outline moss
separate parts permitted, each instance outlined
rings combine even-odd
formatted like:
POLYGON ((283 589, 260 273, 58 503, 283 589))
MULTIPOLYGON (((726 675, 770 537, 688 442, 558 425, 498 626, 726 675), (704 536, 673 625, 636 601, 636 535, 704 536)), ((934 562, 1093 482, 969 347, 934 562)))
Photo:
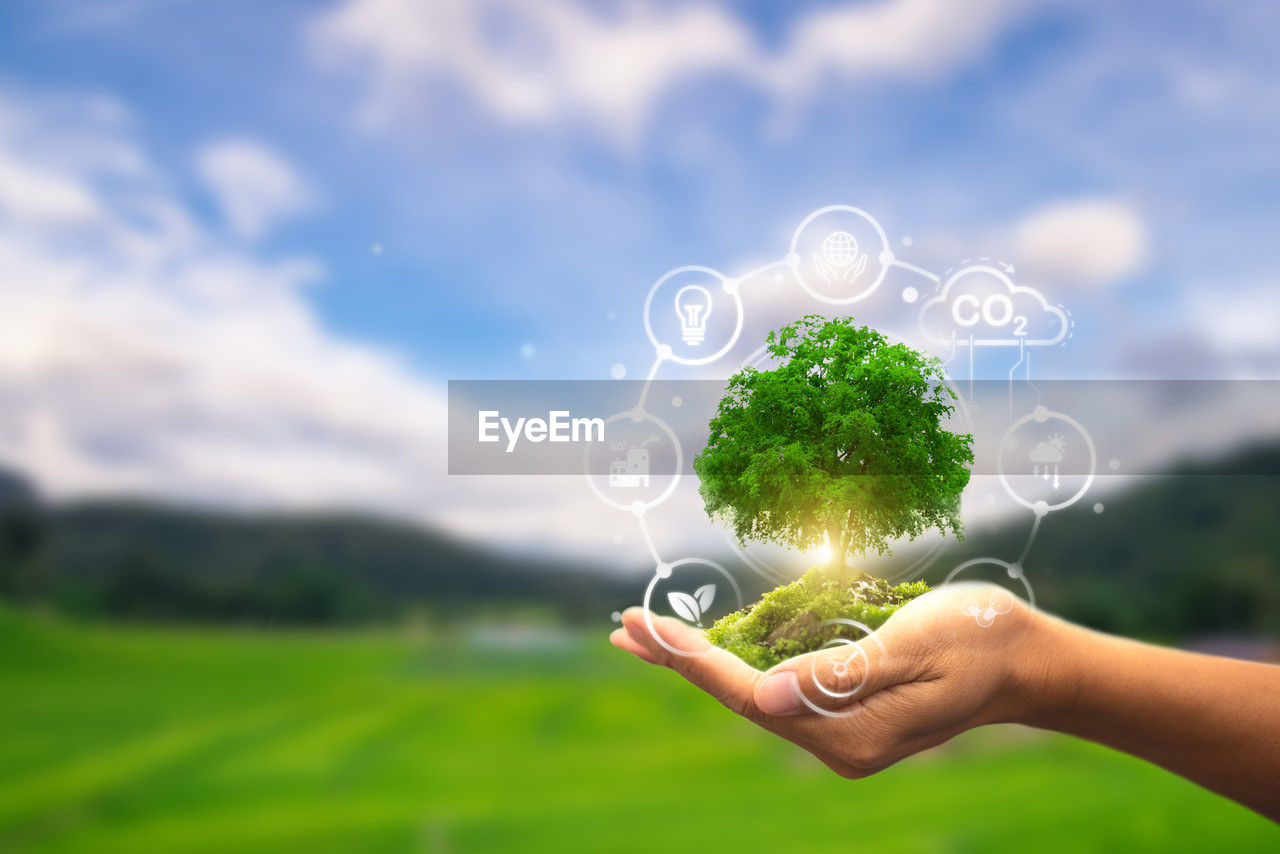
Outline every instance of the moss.
POLYGON ((792 656, 814 651, 841 634, 838 626, 820 627, 823 621, 838 618, 853 619, 875 630, 904 604, 930 589, 922 580, 895 585, 854 570, 819 566, 810 569, 798 580, 768 593, 752 606, 725 616, 707 630, 707 637, 713 643, 733 653, 755 668, 765 670, 792 656))

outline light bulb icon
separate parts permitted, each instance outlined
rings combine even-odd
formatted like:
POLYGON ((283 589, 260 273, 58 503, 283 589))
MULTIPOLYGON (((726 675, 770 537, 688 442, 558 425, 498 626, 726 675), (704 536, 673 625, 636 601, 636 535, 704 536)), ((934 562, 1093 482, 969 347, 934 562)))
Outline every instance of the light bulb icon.
POLYGON ((705 338, 706 324, 712 308, 712 297, 708 290, 698 285, 687 285, 675 295, 675 310, 680 321, 683 341, 690 346, 700 345, 705 338))

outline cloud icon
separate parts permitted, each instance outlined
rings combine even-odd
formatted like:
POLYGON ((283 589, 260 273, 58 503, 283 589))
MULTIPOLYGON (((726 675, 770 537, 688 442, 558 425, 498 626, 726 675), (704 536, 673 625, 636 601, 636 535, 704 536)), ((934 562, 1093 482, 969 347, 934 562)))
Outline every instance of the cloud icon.
POLYGON ((959 270, 946 281, 940 293, 924 304, 919 315, 920 328, 924 336, 935 343, 980 346, 1052 346, 1064 340, 1068 330, 1067 316, 1060 307, 1049 304, 1041 294, 1033 288, 1015 285, 1004 271, 990 265, 974 265, 959 270))
POLYGON ((1048 442, 1040 442, 1033 447, 1029 454, 1029 460, 1034 463, 1061 463, 1064 455, 1061 447, 1048 442))

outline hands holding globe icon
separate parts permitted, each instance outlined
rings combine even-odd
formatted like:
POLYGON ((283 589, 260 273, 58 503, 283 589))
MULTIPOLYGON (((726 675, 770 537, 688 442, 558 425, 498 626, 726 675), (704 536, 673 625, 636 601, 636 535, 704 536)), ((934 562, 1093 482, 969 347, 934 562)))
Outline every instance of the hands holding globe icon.
POLYGON ((863 273, 866 267, 867 256, 860 253, 856 239, 848 231, 836 231, 829 234, 823 242, 820 253, 813 256, 815 268, 821 277, 828 282, 851 282, 863 273))

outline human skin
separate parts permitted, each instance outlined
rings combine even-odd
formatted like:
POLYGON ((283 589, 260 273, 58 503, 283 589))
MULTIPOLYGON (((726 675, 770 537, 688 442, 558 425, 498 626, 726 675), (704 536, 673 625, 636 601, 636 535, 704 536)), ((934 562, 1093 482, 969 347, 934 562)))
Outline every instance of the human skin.
POLYGON ((1018 723, 1083 737, 1143 758, 1280 822, 1280 667, 1168 649, 1094 632, 1037 610, 1018 600, 985 627, 964 606, 1007 594, 991 584, 959 584, 936 589, 908 603, 870 638, 859 641, 860 654, 848 645, 799 656, 761 673, 723 649, 710 645, 701 632, 673 618, 652 616, 653 630, 681 655, 666 649, 648 629, 642 608, 627 609, 610 642, 648 662, 673 669, 735 712, 806 749, 843 777, 861 778, 974 727, 997 723, 1018 723), (834 693, 855 692, 844 700, 829 697, 818 685, 834 693))

